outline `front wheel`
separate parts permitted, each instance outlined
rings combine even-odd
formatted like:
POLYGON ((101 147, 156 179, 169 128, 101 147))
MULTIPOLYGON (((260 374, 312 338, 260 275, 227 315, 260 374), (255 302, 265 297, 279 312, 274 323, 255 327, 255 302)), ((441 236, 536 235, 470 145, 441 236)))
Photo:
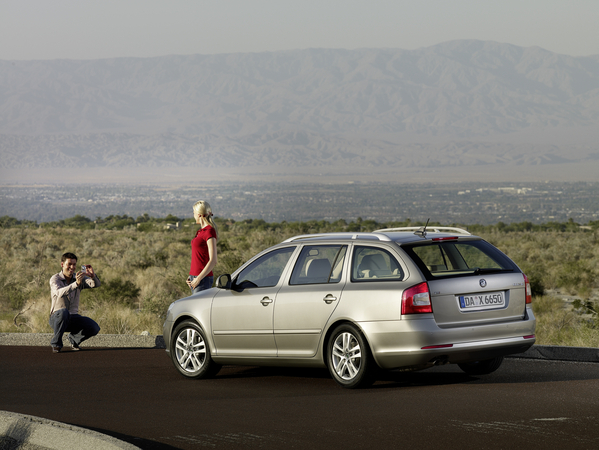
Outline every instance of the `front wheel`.
POLYGON ((491 373, 497 370, 501 365, 503 361, 503 356, 499 356, 491 359, 466 363, 457 364, 461 370, 470 375, 486 375, 491 373))
POLYGON ((374 380, 373 376, 375 363, 371 355, 369 347, 366 341, 359 330, 355 326, 348 324, 344 324, 337 327, 331 335, 327 344, 327 365, 332 376, 336 382, 345 388, 356 388, 365 386, 371 384, 374 380))
POLYGON ((213 361, 210 354, 210 350, 203 331, 194 321, 185 321, 178 325, 174 331, 171 343, 170 355, 174 365, 181 374, 189 378, 199 379, 212 377, 220 370, 221 366, 213 361))

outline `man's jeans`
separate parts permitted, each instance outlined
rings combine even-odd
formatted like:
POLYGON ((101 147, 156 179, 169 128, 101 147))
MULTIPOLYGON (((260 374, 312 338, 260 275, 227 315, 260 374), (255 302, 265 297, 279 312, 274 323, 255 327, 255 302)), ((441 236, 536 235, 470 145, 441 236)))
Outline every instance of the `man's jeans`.
POLYGON ((76 314, 70 314, 67 309, 61 309, 56 311, 50 316, 49 323, 54 331, 54 335, 51 341, 51 346, 63 348, 62 341, 64 332, 70 332, 69 341, 77 346, 87 339, 98 334, 100 330, 99 325, 93 320, 87 317, 76 314))

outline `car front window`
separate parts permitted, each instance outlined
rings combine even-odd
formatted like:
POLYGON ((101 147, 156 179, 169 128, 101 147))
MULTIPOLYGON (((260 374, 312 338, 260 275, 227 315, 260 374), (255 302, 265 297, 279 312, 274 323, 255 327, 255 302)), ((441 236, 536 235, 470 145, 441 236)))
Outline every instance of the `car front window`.
POLYGON ((240 272, 236 279, 235 285, 237 288, 260 287, 271 287, 277 285, 285 267, 296 247, 287 247, 275 250, 264 255, 252 263, 240 272))

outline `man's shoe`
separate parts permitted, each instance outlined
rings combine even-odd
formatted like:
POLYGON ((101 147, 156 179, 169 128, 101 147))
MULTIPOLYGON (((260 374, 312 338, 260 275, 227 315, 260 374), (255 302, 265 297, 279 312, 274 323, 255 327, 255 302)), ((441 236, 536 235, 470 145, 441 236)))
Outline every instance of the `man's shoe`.
POLYGON ((61 351, 61 347, 56 346, 52 346, 52 349, 53 353, 59 353, 61 351))
POLYGON ((79 345, 71 341, 70 340, 71 346, 71 350, 74 351, 79 351, 80 349, 79 345))

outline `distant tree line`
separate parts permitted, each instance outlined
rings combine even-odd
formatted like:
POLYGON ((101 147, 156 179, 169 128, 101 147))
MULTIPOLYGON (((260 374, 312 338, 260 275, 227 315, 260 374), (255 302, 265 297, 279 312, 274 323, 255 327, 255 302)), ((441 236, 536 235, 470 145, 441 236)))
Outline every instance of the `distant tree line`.
MULTIPOLYGON (((110 215, 103 218, 99 216, 94 220, 81 215, 55 221, 38 223, 37 221, 21 220, 7 216, 0 217, 0 228, 28 227, 57 228, 55 227, 73 228, 82 230, 91 229, 122 230, 127 227, 134 227, 139 231, 149 231, 170 230, 175 227, 166 227, 167 224, 179 224, 179 227, 190 226, 194 224, 193 219, 188 218, 182 219, 170 214, 163 218, 151 217, 146 213, 136 218, 126 215, 110 215)), ((425 222, 407 220, 398 222, 380 222, 373 220, 364 220, 359 217, 354 221, 347 221, 342 219, 332 222, 323 220, 319 221, 313 220, 305 222, 267 222, 262 219, 246 219, 239 221, 215 217, 217 225, 227 227, 232 224, 243 227, 249 230, 259 230, 264 231, 286 229, 300 233, 325 232, 369 232, 377 229, 413 226, 424 226, 425 222)), ((570 219, 566 222, 549 222, 541 224, 535 224, 529 221, 507 224, 501 221, 493 225, 485 225, 443 224, 436 222, 429 223, 429 227, 438 226, 447 226, 462 227, 473 233, 498 232, 537 232, 548 231, 565 232, 594 231, 599 229, 599 219, 582 225, 570 219)))

